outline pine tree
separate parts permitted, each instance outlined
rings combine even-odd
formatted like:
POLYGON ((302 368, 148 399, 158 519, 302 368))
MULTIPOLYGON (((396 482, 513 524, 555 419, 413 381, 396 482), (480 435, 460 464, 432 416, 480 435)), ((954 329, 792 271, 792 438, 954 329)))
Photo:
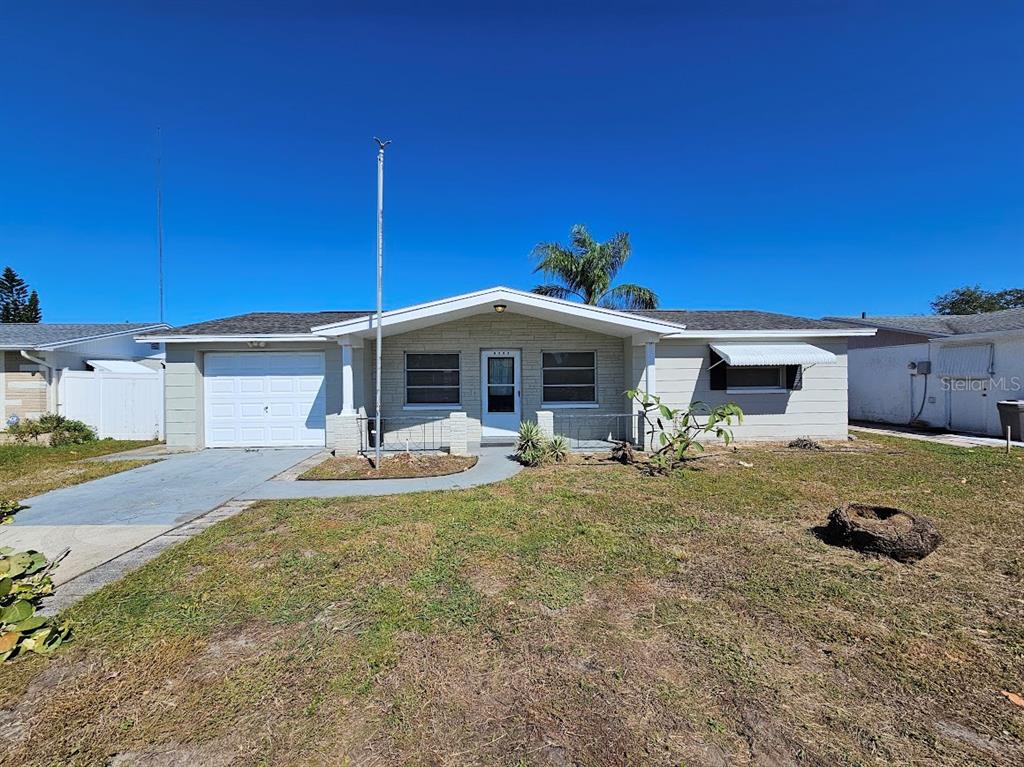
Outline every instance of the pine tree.
POLYGON ((25 308, 23 322, 34 323, 41 323, 42 315, 37 291, 32 290, 25 308))
MULTIPOLYGON (((7 265, 0 276, 0 322, 37 322, 38 320, 27 319, 28 315, 29 290, 27 284, 11 267, 7 265)), ((36 313, 38 313, 38 297, 36 297, 36 313)))

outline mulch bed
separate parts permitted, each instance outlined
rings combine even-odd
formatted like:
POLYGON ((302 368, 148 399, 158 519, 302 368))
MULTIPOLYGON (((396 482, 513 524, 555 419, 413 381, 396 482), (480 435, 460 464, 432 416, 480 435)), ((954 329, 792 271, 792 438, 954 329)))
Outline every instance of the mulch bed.
POLYGON ((362 456, 351 456, 331 458, 301 474, 298 480, 348 480, 413 478, 441 476, 459 473, 467 470, 476 464, 478 457, 428 453, 404 453, 397 455, 383 457, 379 471, 375 468, 372 460, 362 456))

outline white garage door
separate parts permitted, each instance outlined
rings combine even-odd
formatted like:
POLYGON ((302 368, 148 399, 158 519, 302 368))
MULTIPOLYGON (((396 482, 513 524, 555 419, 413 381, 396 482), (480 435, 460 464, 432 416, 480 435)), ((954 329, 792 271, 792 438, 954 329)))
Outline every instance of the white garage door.
POLYGON ((317 352, 244 352, 240 353, 207 353, 204 362, 205 433, 206 447, 240 447, 325 446, 325 409, 324 354, 317 352))

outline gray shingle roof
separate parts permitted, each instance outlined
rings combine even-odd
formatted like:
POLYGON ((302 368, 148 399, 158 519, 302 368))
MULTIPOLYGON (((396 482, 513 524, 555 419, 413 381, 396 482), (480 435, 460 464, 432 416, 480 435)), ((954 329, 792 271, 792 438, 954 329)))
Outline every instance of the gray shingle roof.
POLYGON ((989 313, 966 315, 873 315, 865 318, 857 317, 831 317, 826 319, 836 321, 843 321, 855 326, 864 326, 903 331, 930 336, 945 336, 1024 329, 1024 309, 1008 309, 989 313))
MULTIPOLYGON (((372 312, 362 311, 286 312, 257 312, 197 323, 172 329, 174 335, 260 335, 309 333, 312 327, 364 316, 372 312)), ((688 330, 800 330, 849 329, 850 325, 843 322, 829 322, 774 313, 746 310, 704 311, 672 310, 633 311, 640 316, 686 325, 688 330)))
POLYGON ((0 347, 34 349, 46 346, 62 344, 70 342, 158 326, 160 323, 0 323, 0 347))
POLYGON ((369 311, 323 311, 319 312, 255 312, 201 322, 174 328, 172 332, 176 335, 251 335, 296 334, 309 333, 312 327, 368 315, 369 311))
POLYGON ((647 310, 632 312, 635 314, 685 325, 688 331, 735 330, 808 330, 849 329, 849 325, 845 323, 819 320, 775 313, 752 310, 647 310))

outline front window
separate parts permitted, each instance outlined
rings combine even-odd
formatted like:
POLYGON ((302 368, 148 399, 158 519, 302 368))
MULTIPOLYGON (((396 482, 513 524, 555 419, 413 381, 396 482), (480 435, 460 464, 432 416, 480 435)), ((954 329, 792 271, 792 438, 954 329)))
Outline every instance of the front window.
POLYGON ((456 353, 406 353, 406 405, 438 405, 448 407, 460 405, 460 355, 456 353))
POLYGON ((728 389, 785 389, 785 368, 781 366, 746 366, 742 367, 728 366, 726 372, 726 384, 728 389))
POLYGON ((543 404, 596 404, 596 352, 543 352, 542 357, 543 404))

